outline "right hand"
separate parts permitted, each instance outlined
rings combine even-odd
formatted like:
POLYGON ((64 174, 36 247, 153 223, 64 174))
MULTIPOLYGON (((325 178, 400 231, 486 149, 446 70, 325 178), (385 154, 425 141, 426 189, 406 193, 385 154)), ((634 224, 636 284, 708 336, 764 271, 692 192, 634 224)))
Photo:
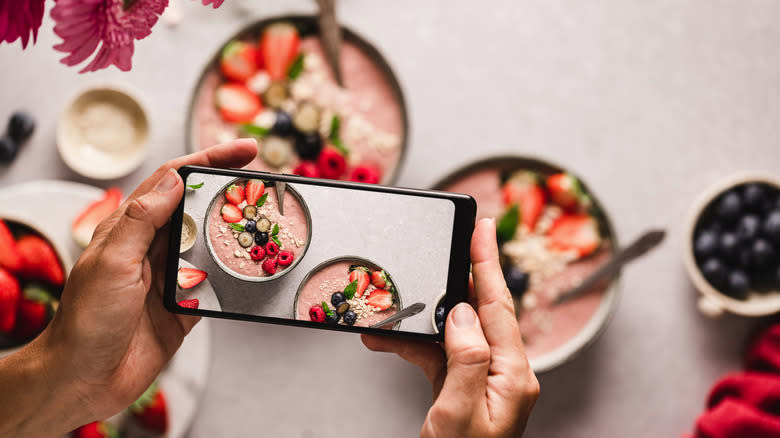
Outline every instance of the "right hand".
POLYGON ((491 438, 518 437, 522 432, 539 393, 539 384, 526 358, 511 296, 503 278, 495 235, 495 220, 483 218, 474 229, 471 250, 473 280, 468 303, 460 303, 449 313, 446 323, 444 348, 437 344, 366 335, 361 336, 364 343, 370 350, 396 353, 404 359, 421 367, 433 386, 434 402, 427 415, 421 433, 421 437, 468 437, 491 438))

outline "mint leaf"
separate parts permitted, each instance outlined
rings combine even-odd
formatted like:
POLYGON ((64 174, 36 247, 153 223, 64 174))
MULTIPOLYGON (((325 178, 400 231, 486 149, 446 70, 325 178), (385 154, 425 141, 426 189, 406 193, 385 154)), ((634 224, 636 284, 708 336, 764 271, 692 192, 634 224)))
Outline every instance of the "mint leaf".
POLYGON ((202 183, 196 184, 187 185, 187 187, 191 188, 191 189, 195 190, 199 189, 204 186, 205 182, 200 182, 202 183))
POLYGON ((357 288, 357 280, 356 280, 352 282, 347 286, 346 286, 343 292, 347 299, 351 299, 353 298, 357 288))
POLYGON ((273 225, 271 233, 272 236, 277 236, 279 231, 279 227, 278 223, 273 225))
POLYGON ((496 227, 496 236, 498 241, 503 242, 510 241, 514 237, 519 221, 519 217, 520 215, 518 205, 514 204, 500 219, 496 227))
POLYGON ((304 54, 302 51, 295 59, 288 70, 287 77, 292 80, 296 79, 299 76, 303 69, 304 63, 304 54))
POLYGON ((281 248, 282 248, 282 245, 280 241, 276 236, 272 236, 271 239, 274 242, 281 248))
POLYGON ((330 130, 329 139, 332 140, 337 139, 339 138, 340 124, 340 119, 338 115, 334 115, 332 118, 330 126, 330 130))
POLYGON ((330 143, 344 155, 348 155, 349 154, 349 150, 342 142, 339 138, 332 138, 330 143))
POLYGON ((323 302, 322 300, 321 305, 326 314, 330 316, 331 314, 332 316, 333 312, 329 307, 328 304, 324 301, 323 302))
POLYGON ((270 131, 270 129, 255 125, 251 124, 244 124, 240 127, 246 134, 253 135, 260 137, 266 136, 270 131))
POLYGON ((232 229, 239 232, 243 232, 245 229, 244 225, 243 225, 236 223, 231 223, 229 224, 232 229))
POLYGON ((256 206, 259 207, 263 206, 267 199, 268 195, 268 193, 265 193, 260 197, 256 203, 256 206))

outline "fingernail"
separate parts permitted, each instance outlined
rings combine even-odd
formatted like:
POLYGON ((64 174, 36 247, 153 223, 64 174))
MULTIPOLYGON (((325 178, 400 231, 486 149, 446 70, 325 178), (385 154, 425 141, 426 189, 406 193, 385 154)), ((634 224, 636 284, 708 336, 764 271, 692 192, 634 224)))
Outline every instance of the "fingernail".
POLYGON ((463 303, 456 306, 453 311, 453 317, 452 315, 453 322, 456 327, 469 327, 474 325, 476 321, 476 315, 472 307, 467 304, 463 303))
POLYGON ((154 190, 161 192, 167 192, 173 189, 177 185, 179 177, 177 173, 174 169, 169 169, 155 187, 154 190))

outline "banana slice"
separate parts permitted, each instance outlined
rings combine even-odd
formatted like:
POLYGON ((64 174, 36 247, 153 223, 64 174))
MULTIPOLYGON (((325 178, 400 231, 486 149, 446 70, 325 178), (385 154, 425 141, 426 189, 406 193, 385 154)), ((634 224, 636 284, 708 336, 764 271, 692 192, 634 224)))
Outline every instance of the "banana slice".
POLYGON ((314 132, 319 129, 321 113, 317 106, 310 102, 305 102, 299 106, 293 117, 293 124, 298 130, 305 133, 310 132, 314 132))
POLYGON ((292 155, 293 146, 291 141, 277 136, 267 136, 263 141, 263 145, 261 153, 262 159, 270 166, 278 168, 286 164, 290 159, 292 155))
POLYGON ((272 82, 268 87, 263 95, 263 100, 266 105, 267 106, 272 108, 279 109, 284 101, 289 97, 287 86, 284 82, 272 82))

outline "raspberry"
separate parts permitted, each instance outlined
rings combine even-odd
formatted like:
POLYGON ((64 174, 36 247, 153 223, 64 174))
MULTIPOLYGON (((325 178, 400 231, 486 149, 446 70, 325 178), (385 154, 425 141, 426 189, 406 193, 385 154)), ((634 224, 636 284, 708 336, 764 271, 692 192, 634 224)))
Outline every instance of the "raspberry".
POLYGON ((314 305, 309 309, 309 314, 311 321, 323 323, 325 320, 326 315, 323 309, 320 305, 314 305))
POLYGON ((264 260, 262 264, 262 268, 266 273, 270 275, 274 275, 276 273, 277 263, 276 259, 270 257, 265 260, 264 260))
POLYGON ((322 177, 332 179, 338 179, 344 172, 346 168, 346 161, 344 156, 339 151, 332 147, 326 147, 320 154, 317 160, 317 167, 322 177))
POLYGON ((266 252, 269 257, 275 257, 279 252, 279 246, 274 242, 272 241, 268 241, 265 246, 266 252))
POLYGON ((261 246, 254 246, 250 251, 250 255, 252 260, 259 261, 266 257, 266 253, 265 249, 261 246))
POLYGON ((365 183, 375 184, 379 183, 381 177, 381 173, 378 168, 372 165, 361 165, 354 169, 351 175, 351 181, 365 183))
POLYGON ((289 251, 281 251, 278 255, 277 261, 280 266, 288 266, 292 263, 294 259, 294 255, 289 251))
POLYGON ((320 177, 320 172, 315 162, 309 161, 302 161, 299 165, 294 168, 293 174, 302 176, 307 177, 311 177, 316 178, 320 177))

